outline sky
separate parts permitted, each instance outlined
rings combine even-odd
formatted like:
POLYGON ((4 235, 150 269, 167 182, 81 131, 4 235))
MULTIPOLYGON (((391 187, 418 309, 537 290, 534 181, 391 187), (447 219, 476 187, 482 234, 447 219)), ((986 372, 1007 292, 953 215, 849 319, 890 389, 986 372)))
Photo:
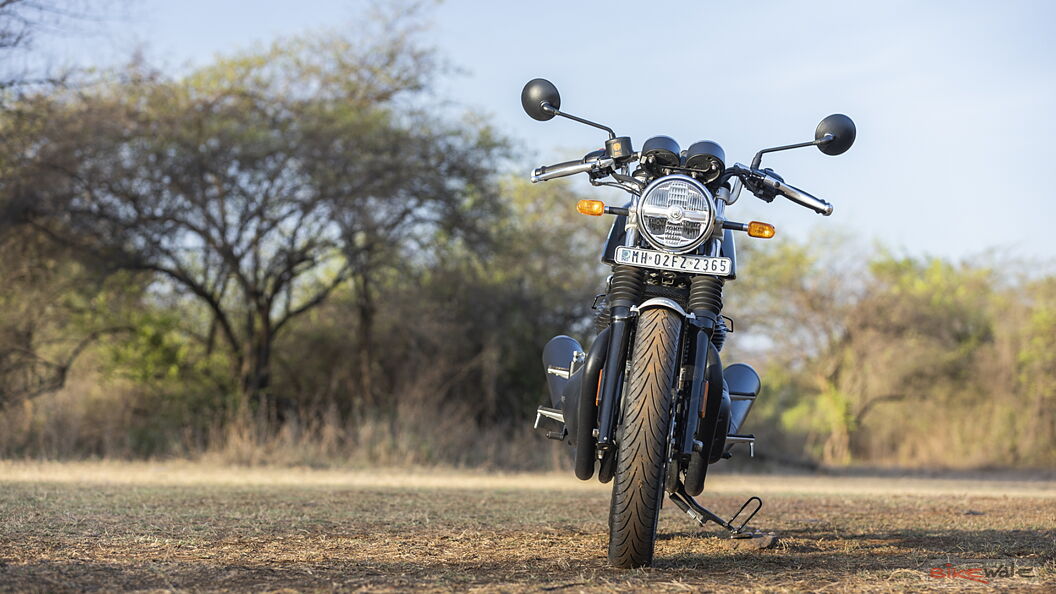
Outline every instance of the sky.
MULTIPOLYGON (((731 218, 767 220, 795 238, 826 228, 903 254, 969 260, 1013 257, 1047 265, 1056 259, 1056 185, 1051 182, 1056 154, 1056 2, 787 1, 646 3, 627 1, 563 3, 447 0, 426 9, 426 40, 460 72, 442 77, 436 96, 488 116, 497 128, 514 139, 524 156, 514 165, 526 175, 534 166, 573 158, 601 146, 606 136, 600 131, 560 119, 537 123, 522 112, 518 95, 526 80, 544 76, 559 87, 564 111, 608 124, 639 147, 650 135, 669 134, 684 147, 699 139, 714 139, 726 149, 727 161, 748 163, 759 148, 811 140, 819 119, 837 111, 853 117, 859 129, 855 147, 835 158, 811 148, 769 155, 762 161, 793 184, 836 205, 828 219, 781 199, 767 206, 746 193, 728 212, 731 218)), ((321 28, 349 26, 364 15, 365 2, 330 0, 126 0, 117 17, 69 38, 45 40, 42 46, 61 60, 100 65, 122 61, 138 46, 153 60, 177 71, 209 62, 214 57, 321 28)), ((598 195, 615 201, 614 190, 603 189, 598 195)))

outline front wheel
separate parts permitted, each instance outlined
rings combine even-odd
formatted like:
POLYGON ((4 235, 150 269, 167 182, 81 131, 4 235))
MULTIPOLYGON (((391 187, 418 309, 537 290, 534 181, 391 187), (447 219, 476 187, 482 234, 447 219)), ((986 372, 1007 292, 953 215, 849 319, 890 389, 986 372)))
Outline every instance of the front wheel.
POLYGON ((657 524, 662 502, 672 405, 678 360, 678 349, 682 319, 673 312, 663 308, 641 311, 631 356, 629 377, 623 397, 623 417, 617 433, 618 447, 617 463, 610 510, 609 562, 615 567, 628 568, 650 565, 653 557, 657 524))

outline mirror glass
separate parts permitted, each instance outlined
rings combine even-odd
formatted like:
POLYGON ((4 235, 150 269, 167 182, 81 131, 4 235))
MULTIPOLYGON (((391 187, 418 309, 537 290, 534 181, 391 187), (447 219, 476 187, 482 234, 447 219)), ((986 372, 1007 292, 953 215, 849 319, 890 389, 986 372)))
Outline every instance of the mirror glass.
POLYGON ((854 122, 847 116, 843 114, 833 114, 823 119, 819 124, 815 133, 815 140, 821 140, 827 134, 833 135, 831 141, 818 145, 819 150, 828 155, 838 155, 847 151, 855 141, 856 129, 854 122))
POLYGON ((534 119, 544 121, 552 119, 555 114, 544 110, 542 106, 547 103, 556 109, 560 109, 560 96, 556 86, 549 81, 541 78, 537 78, 528 82, 524 87, 521 94, 522 107, 528 115, 534 119))

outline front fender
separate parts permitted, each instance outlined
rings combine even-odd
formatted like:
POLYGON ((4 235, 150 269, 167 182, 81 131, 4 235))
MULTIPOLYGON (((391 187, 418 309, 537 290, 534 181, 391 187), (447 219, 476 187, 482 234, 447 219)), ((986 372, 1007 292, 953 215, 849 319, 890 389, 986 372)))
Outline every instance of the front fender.
POLYGON ((677 313, 685 319, 694 319, 695 315, 686 311, 680 304, 670 298, 662 297, 654 297, 645 301, 639 305, 632 308, 632 311, 639 312, 653 308, 662 307, 673 311, 677 313))

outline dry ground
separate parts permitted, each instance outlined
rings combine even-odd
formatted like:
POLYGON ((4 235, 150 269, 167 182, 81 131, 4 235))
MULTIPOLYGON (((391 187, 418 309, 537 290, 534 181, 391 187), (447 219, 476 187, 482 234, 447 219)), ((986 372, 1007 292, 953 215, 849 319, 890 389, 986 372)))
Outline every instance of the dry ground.
POLYGON ((770 550, 738 550, 715 529, 698 529, 671 504, 664 507, 654 569, 618 571, 605 566, 607 486, 579 482, 569 475, 493 475, 460 471, 329 471, 208 467, 186 463, 142 464, 95 463, 57 464, 0 463, 0 591, 149 590, 388 590, 395 589, 539 591, 622 590, 911 590, 963 588, 1056 591, 1056 482, 795 476, 714 475, 709 480, 710 494, 701 499, 724 515, 733 512, 746 495, 760 494, 767 502, 754 525, 780 534, 780 545, 770 550), (994 577, 987 586, 964 578, 932 578, 928 571, 950 560, 961 571, 999 559, 1012 560, 1021 568, 1032 568, 1033 577, 994 577))

